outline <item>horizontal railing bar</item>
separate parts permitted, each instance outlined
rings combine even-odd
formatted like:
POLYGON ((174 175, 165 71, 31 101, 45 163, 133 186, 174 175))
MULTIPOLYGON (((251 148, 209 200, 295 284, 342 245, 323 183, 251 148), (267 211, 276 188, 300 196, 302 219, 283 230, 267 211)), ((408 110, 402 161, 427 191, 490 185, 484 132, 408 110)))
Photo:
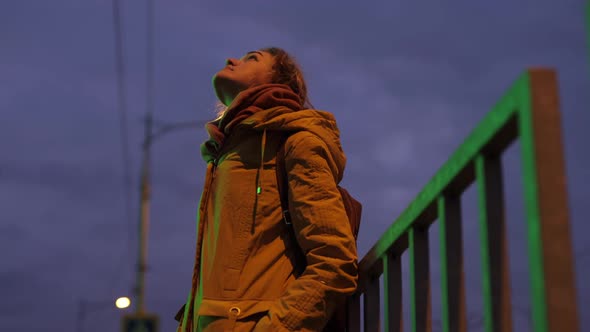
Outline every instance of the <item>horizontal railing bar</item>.
POLYGON ((428 279, 428 265, 422 257, 428 261, 427 227, 436 219, 436 200, 442 195, 460 195, 475 179, 476 167, 483 198, 482 227, 482 259, 484 279, 486 331, 510 331, 510 309, 508 267, 502 221, 503 206, 498 199, 500 190, 487 188, 499 181, 494 170, 488 176, 489 160, 483 158, 498 157, 520 135, 526 198, 525 203, 527 215, 532 316, 535 331, 577 331, 577 309, 565 181, 565 177, 555 72, 547 69, 531 69, 524 73, 437 172, 424 188, 380 238, 359 263, 359 287, 355 295, 351 296, 349 323, 352 331, 360 331, 360 307, 359 296, 366 290, 367 282, 383 273, 384 266, 388 271, 390 265, 383 260, 385 253, 398 260, 406 249, 410 249, 412 327, 415 331, 430 330, 430 289, 424 278, 428 279))
MULTIPOLYGON (((367 285, 367 281, 373 278, 381 276, 384 272, 383 271, 383 259, 377 261, 371 266, 365 266, 370 268, 370 270, 359 270, 359 275, 364 277, 359 278, 357 290, 358 293, 363 293, 366 289, 367 285)), ((408 236, 409 235, 405 234, 399 238, 390 249, 388 252, 390 255, 401 258, 402 254, 405 252, 408 247, 408 236)))
MULTIPOLYGON (((518 92, 528 88, 529 81, 528 79, 529 71, 526 71, 515 81, 510 89, 476 127, 447 161, 436 173, 424 188, 395 221, 382 235, 378 241, 359 263, 359 267, 362 279, 364 273, 369 271, 376 262, 380 261, 382 257, 405 232, 427 211, 436 211, 435 200, 445 191, 460 191, 473 182, 474 176, 472 161, 481 150, 501 150, 506 148, 515 137, 515 133, 513 120, 518 108, 518 92)), ((432 218, 424 218, 425 221, 432 218)), ((430 212, 426 214, 431 217, 430 212)))
MULTIPOLYGON (((482 147, 482 150, 491 153, 500 153, 509 146, 512 141, 517 137, 517 125, 516 116, 513 116, 498 133, 498 136, 494 137, 488 144, 482 147)), ((473 163, 469 163, 459 174, 455 182, 452 182, 444 191, 449 194, 459 196, 469 185, 475 181, 475 175, 473 163)), ((382 267, 380 263, 379 257, 371 257, 373 255, 384 251, 381 249, 377 249, 375 245, 365 256, 363 260, 367 262, 376 262, 372 266, 361 261, 359 265, 360 275, 366 275, 377 276, 382 274, 382 267)), ((436 207, 433 201, 416 219, 415 224, 423 227, 427 227, 435 221, 437 216, 436 207)), ((398 238, 389 249, 390 252, 400 255, 408 248, 407 239, 398 238)), ((358 291, 363 292, 366 286, 361 278, 359 285, 358 291)), ((389 244, 390 242, 384 241, 383 243, 389 244)))

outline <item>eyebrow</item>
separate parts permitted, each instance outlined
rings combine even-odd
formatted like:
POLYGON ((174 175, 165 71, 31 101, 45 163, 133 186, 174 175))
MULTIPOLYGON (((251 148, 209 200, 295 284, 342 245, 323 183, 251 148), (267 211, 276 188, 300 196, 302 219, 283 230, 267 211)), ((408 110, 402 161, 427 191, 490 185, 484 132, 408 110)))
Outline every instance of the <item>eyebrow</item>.
POLYGON ((262 52, 258 51, 250 51, 248 52, 247 52, 245 56, 247 56, 251 54, 256 53, 260 55, 261 56, 263 56, 262 52))

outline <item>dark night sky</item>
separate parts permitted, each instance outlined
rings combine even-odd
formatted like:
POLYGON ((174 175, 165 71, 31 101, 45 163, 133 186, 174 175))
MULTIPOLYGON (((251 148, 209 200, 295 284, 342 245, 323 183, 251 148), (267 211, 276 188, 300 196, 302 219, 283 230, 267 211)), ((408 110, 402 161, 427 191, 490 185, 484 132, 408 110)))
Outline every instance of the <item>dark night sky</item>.
MULTIPOLYGON (((558 70, 577 285, 582 331, 590 331, 590 285, 590 245, 585 241, 590 229, 584 208, 590 193, 590 157, 587 149, 590 99, 590 59, 585 31, 582 0, 494 1, 450 1, 436 5, 420 2, 360 1, 156 1, 155 116, 161 122, 211 119, 215 100, 210 79, 229 56, 237 57, 250 50, 271 45, 282 47, 294 54, 306 72, 312 102, 318 108, 334 112, 339 122, 348 163, 344 184, 365 204, 359 241, 359 253, 362 257, 526 67, 549 66, 558 70)), ((111 1, 85 0, 5 0, 0 3, 0 287, 0 331, 74 331, 78 299, 107 302, 121 295, 129 295, 133 284, 136 248, 137 185, 145 96, 146 38, 145 1, 123 1, 131 155, 134 184, 132 225, 126 220, 124 177, 119 130, 111 1)), ((147 283, 147 308, 160 315, 162 331, 173 331, 175 324, 172 317, 188 293, 194 252, 196 204, 202 188, 205 168, 197 147, 207 136, 202 128, 171 133, 154 144, 153 198, 147 283)), ((506 152, 505 165, 515 331, 527 331, 528 282, 518 143, 506 152)), ((476 189, 470 188, 464 197, 467 303, 471 330, 482 331, 476 189)), ((87 332, 118 331, 121 312, 107 306, 88 313, 85 322, 87 332)), ((440 320, 438 228, 435 223, 431 234, 433 317, 436 325, 440 320)))

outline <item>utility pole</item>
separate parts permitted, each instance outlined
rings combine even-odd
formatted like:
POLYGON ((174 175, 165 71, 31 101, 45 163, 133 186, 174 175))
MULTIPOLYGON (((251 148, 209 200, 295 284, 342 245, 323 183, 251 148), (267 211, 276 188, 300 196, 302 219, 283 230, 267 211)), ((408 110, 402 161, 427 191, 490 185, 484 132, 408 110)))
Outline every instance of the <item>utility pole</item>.
POLYGON ((140 204, 139 227, 138 256, 136 271, 136 283, 135 292, 137 303, 136 310, 138 316, 145 315, 145 274, 148 268, 147 260, 147 256, 150 213, 151 191, 151 147, 154 140, 163 134, 173 130, 184 128, 197 127, 203 128, 206 122, 201 121, 197 122, 187 122, 168 125, 160 125, 160 129, 154 132, 153 114, 155 93, 154 76, 154 35, 155 7, 154 0, 147 0, 147 18, 146 67, 146 112, 144 138, 142 146, 142 158, 140 176, 140 204))
POLYGON ((142 159, 140 181, 140 212, 139 235, 139 252, 137 266, 137 305, 136 309, 139 314, 143 314, 145 306, 145 273, 147 269, 147 237, 149 228, 150 196, 151 187, 150 176, 150 162, 151 156, 150 151, 152 136, 152 129, 153 121, 152 114, 148 112, 145 121, 145 132, 144 141, 142 145, 142 159))
POLYGON ((145 313, 145 274, 148 268, 147 259, 147 255, 150 214, 151 192, 151 151, 152 143, 158 138, 165 134, 178 129, 199 128, 203 128, 207 121, 200 121, 184 122, 166 125, 161 125, 157 131, 153 131, 153 120, 152 113, 148 112, 145 119, 145 125, 144 138, 142 146, 142 159, 140 175, 140 209, 139 232, 139 248, 136 272, 136 288, 135 288, 137 303, 136 309, 138 314, 141 315, 145 313))
POLYGON ((150 184, 150 150, 152 135, 154 100, 154 50, 154 1, 150 0, 147 4, 147 16, 146 25, 147 31, 146 54, 146 111, 144 139, 142 147, 142 159, 140 175, 140 210, 138 251, 137 274, 136 286, 137 288, 137 313, 140 315, 145 313, 145 273, 147 269, 147 238, 149 228, 150 184))

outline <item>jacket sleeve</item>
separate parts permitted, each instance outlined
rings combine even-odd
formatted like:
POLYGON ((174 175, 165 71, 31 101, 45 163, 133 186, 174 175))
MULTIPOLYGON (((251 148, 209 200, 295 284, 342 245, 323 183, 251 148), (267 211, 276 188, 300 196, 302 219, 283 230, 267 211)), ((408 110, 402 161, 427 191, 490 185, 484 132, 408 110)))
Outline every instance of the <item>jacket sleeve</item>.
POLYGON ((271 307, 269 312, 271 331, 321 331, 337 305, 343 303, 347 296, 353 294, 357 286, 358 270, 356 245, 340 193, 330 163, 333 163, 326 144, 312 133, 294 134, 287 140, 285 164, 289 181, 289 207, 297 240, 307 259, 307 265, 301 276, 289 285, 280 298, 271 307))

